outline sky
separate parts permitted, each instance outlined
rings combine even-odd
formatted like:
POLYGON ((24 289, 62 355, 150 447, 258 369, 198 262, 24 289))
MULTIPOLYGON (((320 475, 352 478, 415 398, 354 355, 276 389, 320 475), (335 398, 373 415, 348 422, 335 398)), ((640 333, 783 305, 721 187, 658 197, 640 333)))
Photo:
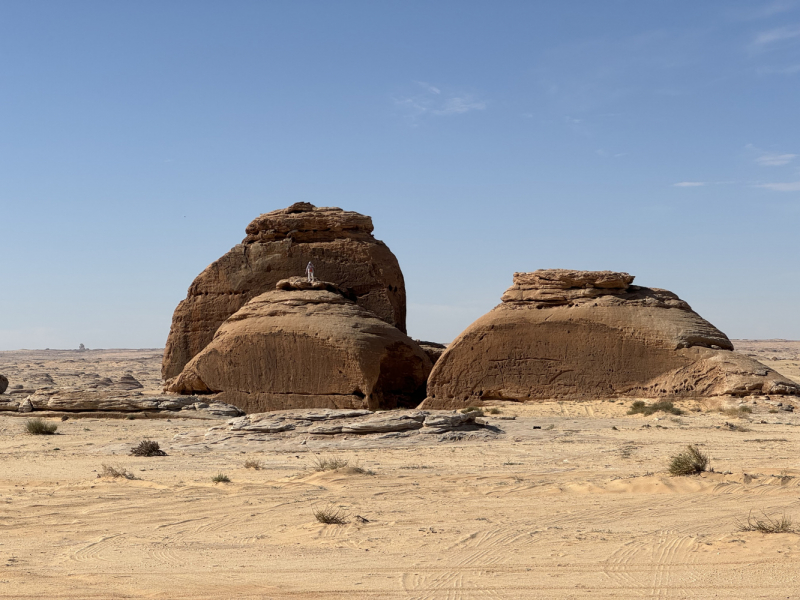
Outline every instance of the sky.
POLYGON ((581 1, 221 1, 8 0, 0 3, 0 349, 164 347, 174 309, 197 274, 243 239, 245 226, 257 215, 303 201, 372 215, 376 234, 396 254, 406 279, 409 336, 446 343, 498 303, 514 272, 551 268, 627 271, 637 284, 672 290, 731 338, 800 338, 800 2, 591 0, 581 1))

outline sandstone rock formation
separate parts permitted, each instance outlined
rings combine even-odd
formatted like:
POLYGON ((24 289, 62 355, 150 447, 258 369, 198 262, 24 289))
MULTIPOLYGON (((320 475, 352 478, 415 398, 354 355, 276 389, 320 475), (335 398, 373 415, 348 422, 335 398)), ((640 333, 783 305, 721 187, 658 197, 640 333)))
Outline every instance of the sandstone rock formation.
POLYGON ((9 382, 7 378, 5 376, 1 375, 0 376, 0 394, 4 393, 8 387, 9 382))
POLYGON ((723 395, 800 394, 800 386, 753 359, 733 351, 733 346, 726 335, 692 311, 688 304, 669 291, 630 285, 634 278, 626 273, 555 270, 541 270, 531 273, 514 273, 514 285, 503 294, 502 303, 468 327, 447 349, 431 372, 424 408, 459 408, 491 399, 524 401, 557 398, 592 398, 624 395, 642 397, 689 397, 723 395))
POLYGON ((424 351, 402 332, 347 297, 349 292, 331 283, 318 281, 313 284, 298 277, 278 282, 275 290, 256 297, 225 321, 219 328, 212 342, 190 361, 179 376, 166 386, 169 391, 182 394, 219 393, 217 398, 249 412, 297 408, 340 408, 369 409, 416 406, 425 396, 425 384, 432 365, 424 351))
MULTIPOLYGON (((375 413, 368 410, 321 409, 323 410, 285 410, 266 413, 256 413, 228 420, 229 430, 239 435, 266 433, 272 434, 288 432, 331 436, 339 434, 365 435, 404 432, 416 432, 426 434, 437 434, 486 426, 481 420, 476 421, 477 412, 462 413, 453 411, 428 411, 412 410, 375 413)), ((224 428, 218 425, 214 430, 224 428)))
POLYGON ((198 411, 212 416, 231 417, 242 415, 242 411, 233 406, 219 402, 205 402, 203 397, 191 396, 160 395, 156 396, 137 393, 112 393, 83 391, 68 391, 53 389, 41 389, 21 400, 10 396, 6 399, 0 400, 0 411, 24 412, 47 411, 78 413, 130 413, 135 412, 148 413, 170 411, 198 411))
POLYGON ((447 345, 429 341, 415 340, 431 360, 432 363, 435 364, 447 348, 447 345))
POLYGON ((261 215, 247 226, 245 239, 202 272, 190 286, 187 297, 176 307, 163 359, 162 376, 166 380, 178 375, 189 361, 209 344, 221 324, 254 297, 274 289, 278 280, 303 274, 309 261, 313 261, 317 277, 333 282, 353 295, 358 305, 376 314, 379 318, 405 332, 406 306, 404 280, 396 258, 386 245, 372 236, 373 226, 370 217, 338 208, 318 208, 308 203, 297 203, 288 208, 261 215))

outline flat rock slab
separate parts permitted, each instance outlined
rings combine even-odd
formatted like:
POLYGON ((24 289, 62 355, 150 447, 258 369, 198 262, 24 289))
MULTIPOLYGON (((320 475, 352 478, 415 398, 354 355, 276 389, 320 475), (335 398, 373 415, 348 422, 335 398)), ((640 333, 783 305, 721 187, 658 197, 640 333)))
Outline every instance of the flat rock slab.
POLYGON ((308 448, 321 449, 343 445, 355 447, 456 441, 466 439, 491 439, 502 431, 476 420, 476 412, 464 414, 454 411, 434 411, 406 410, 373 412, 368 410, 309 409, 305 410, 290 410, 251 414, 231 419, 224 425, 212 427, 201 436, 198 432, 181 435, 174 440, 188 448, 215 445, 245 447, 251 444, 269 443, 282 450, 304 446, 308 448))
POLYGON ((173 412, 197 412, 216 417, 233 417, 241 415, 242 411, 234 406, 219 402, 204 402, 202 398, 197 396, 155 395, 145 395, 135 392, 110 393, 90 391, 62 390, 49 388, 39 390, 23 399, 7 397, 0 398, 0 411, 31 413, 44 411, 66 413, 80 412, 139 413, 168 411, 173 412))

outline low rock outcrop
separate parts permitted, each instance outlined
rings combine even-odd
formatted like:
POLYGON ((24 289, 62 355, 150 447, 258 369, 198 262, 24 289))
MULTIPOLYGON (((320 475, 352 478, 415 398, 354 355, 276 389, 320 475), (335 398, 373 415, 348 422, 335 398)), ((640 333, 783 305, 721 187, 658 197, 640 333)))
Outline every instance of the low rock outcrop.
POLYGON ((396 258, 386 245, 372 236, 373 225, 370 217, 338 208, 319 208, 307 203, 297 203, 289 207, 261 215, 247 226, 244 240, 204 270, 192 283, 186 297, 175 310, 162 364, 162 377, 167 380, 180 374, 186 364, 212 341, 214 334, 224 321, 256 296, 274 289, 279 280, 304 273, 308 262, 313 262, 318 278, 331 281, 351 294, 357 304, 404 332, 406 317, 406 304, 404 280, 396 258))
MULTIPOLYGON (((327 409, 310 411, 298 410, 290 410, 251 414, 227 421, 230 431, 242 435, 254 433, 281 433, 290 431, 294 434, 325 435, 351 434, 358 435, 379 434, 403 432, 416 432, 426 434, 439 434, 456 430, 472 429, 485 426, 481 420, 476 421, 477 412, 462 413, 453 411, 427 411, 417 410, 382 412, 375 412, 368 410, 327 409)), ((215 430, 224 429, 218 426, 215 430)))
POLYGON ((204 398, 195 396, 154 395, 144 395, 140 393, 124 394, 111 394, 100 392, 51 390, 43 389, 22 399, 9 397, 0 402, 0 411, 23 412, 48 411, 75 413, 87 412, 112 413, 155 413, 167 411, 199 411, 204 414, 221 417, 232 417, 242 415, 242 411, 233 406, 216 401, 206 402, 204 398))
POLYGON ((626 395, 642 397, 690 397, 723 395, 800 394, 800 386, 755 360, 735 352, 728 337, 692 310, 688 304, 669 291, 630 285, 634 277, 626 273, 558 270, 542 270, 530 273, 514 273, 514 284, 503 295, 501 304, 468 327, 445 351, 430 374, 425 408, 458 408, 490 399, 525 401, 558 398, 580 399, 626 395))
POLYGON ((216 398, 250 412, 298 408, 330 408, 369 409, 416 406, 425 396, 426 380, 432 366, 429 358, 417 344, 402 332, 354 302, 350 293, 329 282, 309 283, 299 277, 277 282, 276 289, 254 298, 221 325, 212 342, 188 363, 179 376, 166 387, 169 391, 182 394, 218 394, 216 398))
POLYGON ((8 387, 9 382, 7 378, 5 376, 1 375, 0 376, 0 394, 4 393, 8 387))

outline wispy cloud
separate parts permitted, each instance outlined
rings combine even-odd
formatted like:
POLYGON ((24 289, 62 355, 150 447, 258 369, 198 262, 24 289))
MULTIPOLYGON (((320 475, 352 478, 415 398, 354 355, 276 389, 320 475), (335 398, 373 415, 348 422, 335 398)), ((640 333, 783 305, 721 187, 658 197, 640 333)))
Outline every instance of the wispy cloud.
POLYGON ((756 163, 762 166, 783 166, 793 161, 798 155, 796 154, 766 154, 756 158, 756 163))
POLYGON ((795 182, 786 182, 772 183, 760 184, 756 187, 759 187, 775 191, 784 192, 795 192, 800 191, 800 180, 795 182))
POLYGON ((794 26, 790 27, 781 27, 758 33, 753 41, 753 46, 762 47, 798 37, 800 37, 800 26, 794 26))
POLYGON ((425 82, 418 81, 414 83, 422 90, 417 93, 394 99, 395 103, 406 115, 410 120, 415 121, 424 116, 450 116, 459 115, 478 110, 485 110, 487 103, 470 93, 460 92, 447 92, 438 87, 425 82))
POLYGON ((698 187, 706 185, 707 182, 691 181, 684 181, 682 182, 674 183, 672 187, 698 187))
POLYGON ((788 75, 792 75, 800 72, 800 64, 793 64, 795 65, 781 66, 783 67, 769 66, 765 66, 759 67, 755 70, 758 74, 767 75, 771 74, 788 75))
POLYGON ((745 149, 751 153, 756 154, 753 160, 757 164, 761 166, 784 166, 792 162, 799 155, 792 153, 782 153, 770 152, 757 147, 752 144, 746 144, 745 149))
POLYGON ((759 6, 755 3, 747 4, 729 11, 728 14, 736 20, 745 21, 749 21, 763 19, 767 19, 776 15, 793 10, 797 6, 797 2, 793 0, 780 0, 759 6))

